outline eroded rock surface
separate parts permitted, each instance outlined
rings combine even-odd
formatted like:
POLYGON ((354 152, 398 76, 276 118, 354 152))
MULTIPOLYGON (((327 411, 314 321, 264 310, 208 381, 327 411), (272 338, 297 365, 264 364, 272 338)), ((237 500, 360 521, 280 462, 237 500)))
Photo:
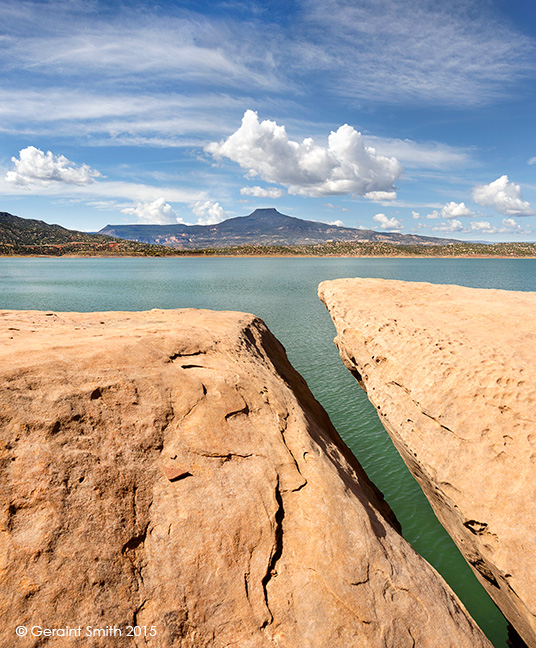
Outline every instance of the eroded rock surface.
POLYGON ((0 549, 2 646, 131 646, 168 647, 395 648, 428 647, 477 648, 490 646, 444 581, 398 534, 393 515, 338 436, 301 377, 290 366, 281 346, 259 319, 247 314, 185 310, 138 313, 0 313, 0 383, 2 518, 0 549), (81 636, 16 638, 14 630, 16 626, 81 629, 81 636), (123 636, 85 637, 90 629, 121 628, 123 636), (125 637, 127 626, 146 628, 140 637, 125 637))
POLYGON ((336 342, 343 360, 365 390, 398 449, 432 505, 439 518, 477 574, 482 584, 529 646, 536 646, 536 294, 372 279, 346 279, 321 283, 319 293, 330 312, 337 330, 336 342))

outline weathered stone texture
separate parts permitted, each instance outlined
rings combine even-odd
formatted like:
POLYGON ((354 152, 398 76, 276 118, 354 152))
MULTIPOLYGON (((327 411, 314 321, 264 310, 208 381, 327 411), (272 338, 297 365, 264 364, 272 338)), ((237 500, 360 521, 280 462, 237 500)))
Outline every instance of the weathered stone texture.
POLYGON ((302 379, 288 363, 283 349, 261 321, 247 314, 186 310, 139 313, 0 313, 1 531, 0 535, 1 621, 0 646, 92 646, 207 647, 358 648, 477 648, 490 646, 443 580, 398 534, 394 517, 337 434, 302 379), (13 630, 20 625, 54 628, 82 627, 82 637, 16 638, 13 630), (156 627, 156 637, 84 637, 85 629, 130 626, 156 627))
POLYGON ((536 294, 372 279, 345 279, 321 283, 319 293, 330 312, 337 330, 336 343, 344 362, 364 389, 405 461, 422 488, 438 516, 495 602, 529 645, 536 645, 536 294))

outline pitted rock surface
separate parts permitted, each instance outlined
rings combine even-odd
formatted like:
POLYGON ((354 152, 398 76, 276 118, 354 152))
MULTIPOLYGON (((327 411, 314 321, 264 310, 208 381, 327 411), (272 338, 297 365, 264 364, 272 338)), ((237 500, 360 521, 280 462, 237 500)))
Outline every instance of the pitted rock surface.
POLYGON ((337 330, 336 343, 344 362, 367 393, 387 431, 442 522, 493 599, 529 646, 536 647, 536 294, 373 279, 345 279, 321 283, 319 293, 331 314, 337 330))

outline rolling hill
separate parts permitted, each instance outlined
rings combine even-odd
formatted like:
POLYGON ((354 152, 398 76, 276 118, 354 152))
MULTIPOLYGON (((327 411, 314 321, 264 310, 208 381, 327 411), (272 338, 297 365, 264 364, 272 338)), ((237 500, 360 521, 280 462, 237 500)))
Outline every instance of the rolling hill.
POLYGON ((51 225, 39 220, 21 218, 5 212, 0 212, 0 255, 50 255, 54 256, 73 255, 106 256, 104 255, 123 256, 149 255, 154 256, 170 255, 176 252, 167 247, 156 246, 68 229, 57 225, 51 225))

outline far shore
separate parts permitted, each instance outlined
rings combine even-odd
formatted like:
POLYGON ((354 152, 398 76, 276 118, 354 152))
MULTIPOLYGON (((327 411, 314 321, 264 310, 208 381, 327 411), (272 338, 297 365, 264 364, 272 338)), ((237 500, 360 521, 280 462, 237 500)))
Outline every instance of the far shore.
POLYGON ((453 255, 396 255, 392 254, 376 255, 354 255, 332 254, 316 255, 310 254, 210 254, 193 252, 188 254, 150 255, 83 255, 75 254, 55 255, 0 255, 0 259, 34 259, 38 258, 49 259, 120 259, 132 258, 140 259, 215 258, 296 258, 319 259, 325 258, 352 259, 536 259, 536 256, 520 255, 483 255, 479 254, 453 255))

